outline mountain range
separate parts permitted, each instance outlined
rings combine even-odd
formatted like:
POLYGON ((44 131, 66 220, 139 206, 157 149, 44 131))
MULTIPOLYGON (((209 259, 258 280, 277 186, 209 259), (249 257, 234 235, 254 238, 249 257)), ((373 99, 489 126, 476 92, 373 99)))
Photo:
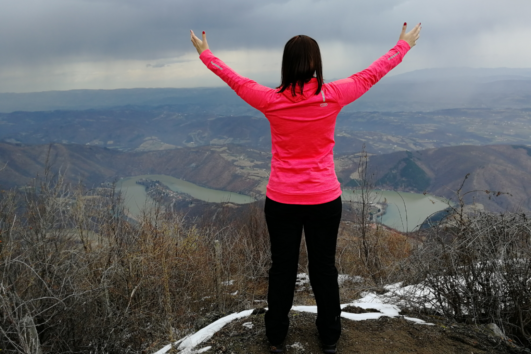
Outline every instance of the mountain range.
MULTIPOLYGON (((125 177, 146 174, 165 174, 211 188, 243 193, 259 198, 264 195, 268 176, 271 146, 269 124, 261 113, 249 107, 228 88, 171 89, 83 90, 25 93, 0 93, 0 151, 0 188, 21 187, 43 172, 47 159, 56 172, 61 170, 70 181, 93 187, 125 177)), ((493 211, 531 210, 530 167, 531 143, 531 69, 481 69, 456 68, 452 69, 428 69, 386 77, 359 100, 346 107, 337 118, 335 140, 336 172, 344 188, 351 188, 357 184, 360 151, 369 155, 368 177, 376 188, 430 193, 455 200, 457 190, 467 175, 463 191, 479 191, 466 194, 465 200, 493 211)))
MULTIPOLYGON (((269 123, 261 114, 251 115, 219 115, 211 113, 183 113, 184 108, 171 106, 151 107, 130 107, 106 109, 0 113, 0 141, 26 145, 55 143, 92 145, 125 151, 147 151, 210 145, 237 144, 269 151, 271 144, 269 123)), ((502 110, 486 109, 449 109, 426 112, 345 112, 338 116, 335 133, 335 153, 353 153, 361 150, 364 145, 367 152, 380 154, 406 150, 410 151, 457 145, 491 145, 496 144, 531 145, 531 109, 506 109, 502 110)))

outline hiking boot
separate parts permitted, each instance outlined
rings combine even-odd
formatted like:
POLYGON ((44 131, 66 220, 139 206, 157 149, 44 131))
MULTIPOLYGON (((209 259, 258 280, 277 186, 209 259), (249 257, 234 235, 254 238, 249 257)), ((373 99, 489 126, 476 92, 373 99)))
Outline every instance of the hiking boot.
POLYGON ((337 353, 337 343, 329 345, 322 344, 323 353, 328 354, 333 354, 337 353))

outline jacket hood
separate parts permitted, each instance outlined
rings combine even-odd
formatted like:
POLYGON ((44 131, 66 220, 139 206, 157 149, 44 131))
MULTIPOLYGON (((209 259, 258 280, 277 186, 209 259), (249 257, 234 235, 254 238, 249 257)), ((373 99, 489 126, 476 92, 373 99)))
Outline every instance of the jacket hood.
POLYGON ((281 93, 283 95, 289 100, 292 102, 299 102, 307 99, 313 96, 314 96, 318 86, 317 79, 318 78, 312 78, 310 81, 304 84, 303 94, 301 96, 300 92, 299 87, 297 87, 295 96, 292 95, 291 88, 286 89, 286 90, 281 93))

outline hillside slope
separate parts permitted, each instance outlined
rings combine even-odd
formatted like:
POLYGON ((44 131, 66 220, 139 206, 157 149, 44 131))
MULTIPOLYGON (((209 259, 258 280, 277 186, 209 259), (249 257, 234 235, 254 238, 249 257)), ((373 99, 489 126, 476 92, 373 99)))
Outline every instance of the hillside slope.
POLYGON ((147 174, 163 174, 186 180, 205 187, 255 195, 263 192, 262 182, 267 176, 267 163, 261 162, 270 160, 267 153, 234 146, 230 148, 216 146, 144 152, 124 152, 91 146, 58 144, 31 146, 22 146, 0 143, 0 166, 6 166, 0 173, 0 188, 10 188, 27 184, 36 176, 43 173, 47 158, 54 173, 61 171, 70 182, 82 182, 89 187, 96 186, 103 182, 113 182, 119 178, 147 174))
MULTIPOLYGON (((59 144, 32 146, 22 146, 0 143, 0 166, 6 166, 0 173, 0 188, 9 188, 26 184, 38 174, 42 174, 47 156, 54 171, 62 170, 71 182, 81 181, 90 187, 125 177, 147 174, 163 174, 186 180, 205 187, 241 193, 260 198, 264 196, 269 173, 270 153, 237 145, 211 146, 142 152, 123 152, 92 146, 59 144)), ((469 175, 462 192, 479 191, 467 194, 465 199, 467 203, 480 203, 490 211, 522 210, 531 211, 531 148, 524 146, 492 145, 488 146, 459 146, 439 148, 410 152, 401 152, 370 156, 369 175, 377 188, 418 192, 426 192, 456 200, 456 192, 467 175, 469 175), (501 195, 495 196, 489 191, 501 191, 501 195)), ((356 185, 359 157, 355 155, 336 156, 336 172, 345 189, 356 185)))
MULTIPOLYGON (((531 210, 531 148, 524 146, 498 145, 489 146, 461 146, 447 147, 410 152, 401 152, 371 156, 369 164, 370 174, 374 175, 373 180, 378 188, 420 192, 428 192, 435 195, 446 197, 455 201, 457 191, 467 175, 469 175, 461 192, 478 191, 477 193, 470 193, 465 196, 466 203, 479 203, 489 210, 501 212, 508 210, 531 210), (504 194, 497 196, 485 191, 499 191, 504 194)), ((357 170, 357 158, 349 156, 344 156, 340 159, 349 159, 353 164, 337 173, 345 182, 350 180, 350 175, 357 170)), ((348 166, 348 162, 342 164, 348 166)))

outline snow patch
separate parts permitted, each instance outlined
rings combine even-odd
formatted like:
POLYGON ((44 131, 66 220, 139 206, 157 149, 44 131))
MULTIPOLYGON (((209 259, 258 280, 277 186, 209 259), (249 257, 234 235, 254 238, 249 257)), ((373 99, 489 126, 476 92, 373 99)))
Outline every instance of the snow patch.
MULTIPOLYGON (((399 315, 400 310, 397 305, 403 303, 403 295, 410 295, 425 296, 429 293, 429 289, 410 286, 402 288, 400 283, 396 283, 385 287, 388 292, 382 295, 369 292, 363 293, 361 298, 350 303, 341 305, 341 309, 350 306, 356 306, 365 309, 375 309, 381 312, 373 312, 358 314, 342 312, 341 317, 351 320, 358 321, 373 319, 377 319, 384 316, 389 317, 401 317, 407 320, 418 324, 429 325, 433 324, 414 318, 399 315)), ((210 338, 227 324, 234 320, 252 315, 253 310, 247 310, 239 313, 235 313, 222 318, 195 333, 176 342, 174 346, 179 344, 178 349, 180 354, 190 354, 201 353, 211 348, 209 347, 202 348, 198 350, 194 350, 194 348, 210 338)), ((291 310, 302 312, 317 313, 317 306, 293 306, 291 310)), ((171 345, 168 345, 163 348, 154 354, 163 354, 167 352, 171 349, 171 345)), ((300 343, 296 342, 289 347, 303 350, 304 349, 300 343)), ((304 282, 308 280, 307 275, 302 273, 296 277, 304 282)), ((246 328, 252 329, 253 325, 250 321, 242 324, 246 328)))
POLYGON ((291 348, 293 348, 297 350, 302 350, 300 351, 304 350, 304 348, 301 343, 297 342, 294 343, 290 345, 286 345, 289 346, 291 348))
POLYGON ((300 273, 298 274, 297 275, 296 286, 300 287, 305 285, 308 284, 309 284, 309 276, 305 273, 300 273))
MULTIPOLYGON (((239 313, 235 313, 222 318, 205 327, 197 332, 178 341, 174 345, 180 344, 177 349, 180 350, 180 354, 188 354, 197 353, 197 351, 193 351, 194 348, 203 342, 211 338, 214 334, 220 330, 227 324, 234 320, 244 317, 248 317, 254 310, 247 310, 239 313)), ((171 345, 167 345, 167 346, 160 350, 153 354, 163 354, 167 352, 171 349, 171 345)))
MULTIPOLYGON (((345 282, 349 281, 354 282, 363 282, 363 278, 359 276, 352 276, 344 274, 339 274, 338 277, 338 282, 339 286, 342 286, 345 282)), ((305 285, 310 283, 309 277, 308 274, 304 273, 300 273, 298 274, 297 275, 296 286, 301 287, 305 285)))
MULTIPOLYGON (((386 294, 380 295, 373 293, 365 293, 362 298, 348 304, 341 305, 341 309, 350 306, 356 306, 365 309, 375 309, 381 312, 371 312, 359 314, 344 312, 341 313, 341 317, 351 320, 358 321, 373 319, 378 319, 383 316, 390 317, 401 317, 399 307, 389 302, 390 297, 386 297, 386 294)), ((317 306, 294 306, 291 310, 302 312, 317 313, 317 306)), ((420 324, 433 325, 422 320, 408 317, 402 317, 405 319, 420 324)))
POLYGON ((253 327, 253 323, 251 322, 246 322, 242 324, 242 326, 248 328, 248 329, 252 329, 253 327))
POLYGON ((338 282, 339 286, 341 286, 346 282, 348 281, 353 282, 362 282, 364 281, 363 277, 357 276, 352 276, 343 274, 339 274, 338 277, 338 282))

